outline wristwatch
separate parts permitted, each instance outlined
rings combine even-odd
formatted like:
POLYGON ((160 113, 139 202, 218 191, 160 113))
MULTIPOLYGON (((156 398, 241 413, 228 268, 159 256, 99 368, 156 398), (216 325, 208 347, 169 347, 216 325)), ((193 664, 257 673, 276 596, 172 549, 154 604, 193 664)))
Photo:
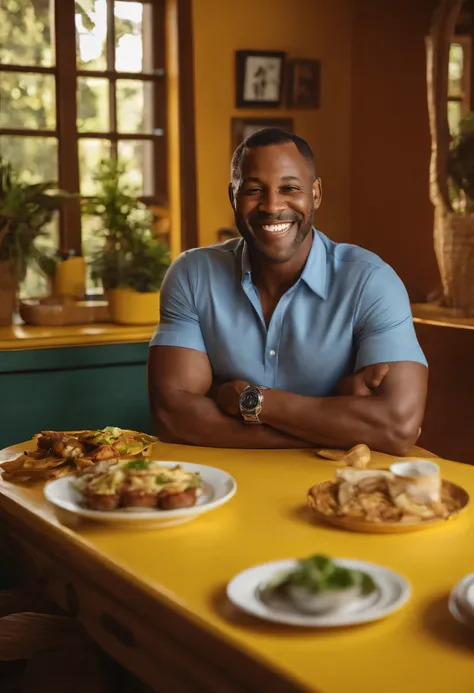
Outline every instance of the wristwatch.
POLYGON ((259 414, 261 413, 264 398, 263 391, 268 388, 261 386, 256 386, 250 385, 245 388, 240 397, 240 411, 245 423, 254 424, 260 424, 262 423, 259 418, 259 414))

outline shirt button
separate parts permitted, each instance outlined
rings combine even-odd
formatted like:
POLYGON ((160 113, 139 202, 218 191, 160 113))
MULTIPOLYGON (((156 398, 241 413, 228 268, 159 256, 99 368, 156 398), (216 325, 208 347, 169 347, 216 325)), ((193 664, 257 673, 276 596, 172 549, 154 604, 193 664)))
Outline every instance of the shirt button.
POLYGON ((273 349, 269 351, 270 356, 275 356, 276 353, 275 350, 273 350, 273 349))

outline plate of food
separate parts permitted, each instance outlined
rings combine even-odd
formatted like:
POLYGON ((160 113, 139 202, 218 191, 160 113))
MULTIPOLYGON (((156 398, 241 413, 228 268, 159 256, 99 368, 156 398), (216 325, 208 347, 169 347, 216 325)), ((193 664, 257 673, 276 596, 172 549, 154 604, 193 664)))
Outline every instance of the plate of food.
POLYGON ((45 498, 59 510, 73 513, 76 517, 130 527, 141 527, 170 526, 187 522, 228 502, 236 492, 236 482, 231 476, 222 470, 204 465, 182 462, 157 461, 144 459, 135 459, 117 462, 100 461, 75 477, 63 477, 50 482, 44 488, 45 498))
POLYGON ((411 588, 406 579, 394 572, 379 565, 351 559, 332 559, 322 554, 300 560, 292 559, 267 563, 250 568, 240 573, 228 584, 227 595, 230 601, 241 610, 259 618, 281 624, 316 628, 349 626, 378 620, 401 608, 411 596, 411 588))
POLYGON ((307 493, 307 502, 318 518, 338 527, 359 532, 390 533, 401 533, 415 531, 439 525, 459 515, 469 504, 469 495, 462 487, 441 478, 439 467, 433 462, 425 460, 407 460, 391 465, 389 470, 342 469, 337 471, 335 480, 323 482, 312 487, 307 493))
POLYGON ((102 429, 67 432, 44 431, 34 437, 30 448, 20 455, 1 464, 0 468, 3 478, 8 481, 23 481, 55 479, 82 471, 100 461, 142 458, 150 457, 153 444, 157 442, 157 438, 146 434, 111 426, 102 429))
POLYGON ((474 630, 474 574, 470 574, 465 577, 454 587, 449 596, 448 607, 451 614, 457 621, 465 625, 472 630, 474 630))

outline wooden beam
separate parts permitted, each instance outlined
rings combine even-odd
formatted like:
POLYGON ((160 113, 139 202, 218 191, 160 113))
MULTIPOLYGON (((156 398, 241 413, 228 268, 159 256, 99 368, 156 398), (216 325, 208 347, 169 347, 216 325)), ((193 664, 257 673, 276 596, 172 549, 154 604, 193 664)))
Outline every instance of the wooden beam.
MULTIPOLYGON (((76 119, 77 114, 75 34, 75 16, 73 3, 56 0, 55 7, 55 31, 58 38, 56 42, 56 90, 57 126, 59 149, 58 161, 59 179, 59 186, 70 193, 78 194, 80 190, 76 119)), ((81 223, 80 202, 78 198, 64 201, 60 217, 60 239, 61 247, 81 253, 81 223)))
POLYGON ((181 240, 182 250, 198 246, 198 207, 196 183, 195 119, 194 84, 194 58, 192 8, 192 0, 178 0, 177 6, 178 14, 178 71, 179 93, 180 159, 181 217, 181 240))

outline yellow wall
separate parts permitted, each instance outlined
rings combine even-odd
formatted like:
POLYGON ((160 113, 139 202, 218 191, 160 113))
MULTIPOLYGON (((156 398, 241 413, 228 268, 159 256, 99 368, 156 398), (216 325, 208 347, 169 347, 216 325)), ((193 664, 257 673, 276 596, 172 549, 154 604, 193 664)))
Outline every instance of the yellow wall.
POLYGON ((346 241, 350 239, 351 68, 352 0, 202 0, 193 0, 194 23, 197 176, 199 215, 200 244, 205 245, 216 242, 216 232, 219 227, 230 225, 233 219, 227 196, 231 150, 230 123, 232 117, 293 117, 296 133, 308 140, 314 151, 318 170, 323 180, 323 204, 316 218, 317 227, 335 240, 346 241), (290 57, 320 59, 322 63, 322 79, 321 108, 304 110, 264 109, 235 109, 235 50, 285 50, 290 57))

